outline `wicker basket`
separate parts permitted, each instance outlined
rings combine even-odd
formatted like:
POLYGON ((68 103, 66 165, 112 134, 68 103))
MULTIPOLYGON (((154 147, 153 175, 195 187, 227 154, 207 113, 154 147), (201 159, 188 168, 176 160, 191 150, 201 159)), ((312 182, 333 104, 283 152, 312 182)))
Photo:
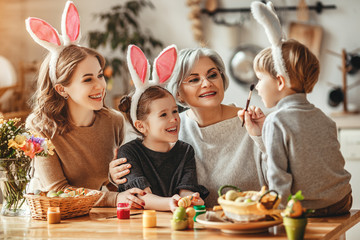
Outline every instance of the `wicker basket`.
POLYGON ((219 195, 218 202, 221 206, 226 216, 234 221, 246 222, 253 221, 259 221, 257 220, 262 219, 267 215, 276 215, 280 216, 281 210, 277 209, 278 206, 281 200, 278 196, 277 192, 272 190, 268 191, 262 190, 263 193, 255 191, 248 191, 238 192, 238 196, 249 196, 262 194, 259 200, 252 202, 239 202, 227 200, 226 201, 225 194, 221 195, 222 189, 226 187, 235 188, 233 189, 239 190, 238 188, 230 185, 225 185, 220 188, 218 192, 219 195), (272 200, 272 204, 271 208, 267 209, 263 207, 259 204, 264 196, 269 194, 272 192, 276 192, 276 197, 274 196, 272 200))
POLYGON ((31 218, 38 220, 47 220, 47 213, 48 207, 60 207, 61 219, 66 219, 84 215, 88 214, 93 206, 98 200, 102 195, 101 191, 93 195, 85 196, 69 197, 65 198, 57 197, 52 198, 44 196, 34 195, 25 195, 27 202, 30 207, 31 213, 31 218))

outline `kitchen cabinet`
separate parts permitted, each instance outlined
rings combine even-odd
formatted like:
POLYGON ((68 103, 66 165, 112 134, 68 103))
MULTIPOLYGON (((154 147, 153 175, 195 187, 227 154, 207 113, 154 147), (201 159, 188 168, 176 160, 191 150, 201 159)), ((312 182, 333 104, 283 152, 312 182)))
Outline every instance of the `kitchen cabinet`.
MULTIPOLYGON (((352 176, 350 183, 352 187, 353 203, 352 209, 360 209, 360 144, 360 114, 350 114, 348 115, 332 117, 335 122, 336 122, 338 130, 338 136, 341 147, 341 151, 345 159, 345 169, 350 172, 352 176)), ((360 225, 358 224, 352 229, 346 233, 346 239, 357 239, 360 234, 360 225)))

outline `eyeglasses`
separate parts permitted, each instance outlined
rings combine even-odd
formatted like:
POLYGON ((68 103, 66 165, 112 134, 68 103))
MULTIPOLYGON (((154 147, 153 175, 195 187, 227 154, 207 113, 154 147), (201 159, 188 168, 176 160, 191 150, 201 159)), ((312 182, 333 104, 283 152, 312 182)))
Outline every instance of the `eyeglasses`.
POLYGON ((201 85, 205 79, 208 81, 213 83, 219 80, 222 80, 222 75, 220 71, 216 69, 212 69, 206 76, 193 75, 184 80, 182 83, 187 84, 190 86, 195 87, 197 87, 201 85))

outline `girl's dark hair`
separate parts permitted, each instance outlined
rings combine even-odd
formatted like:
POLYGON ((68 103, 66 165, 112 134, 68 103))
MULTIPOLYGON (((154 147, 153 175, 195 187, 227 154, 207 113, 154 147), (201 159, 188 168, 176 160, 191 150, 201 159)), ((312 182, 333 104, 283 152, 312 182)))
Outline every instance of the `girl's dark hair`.
MULTIPOLYGON (((152 101, 163 98, 167 96, 172 96, 172 95, 169 91, 164 88, 160 86, 151 86, 144 91, 140 97, 137 107, 136 113, 137 119, 142 121, 146 120, 146 119, 150 112, 150 105, 152 101)), ((133 122, 130 115, 131 100, 131 96, 126 95, 121 98, 120 103, 118 107, 121 112, 125 113, 125 116, 127 119, 131 124, 137 133, 142 134, 134 127, 133 122)))

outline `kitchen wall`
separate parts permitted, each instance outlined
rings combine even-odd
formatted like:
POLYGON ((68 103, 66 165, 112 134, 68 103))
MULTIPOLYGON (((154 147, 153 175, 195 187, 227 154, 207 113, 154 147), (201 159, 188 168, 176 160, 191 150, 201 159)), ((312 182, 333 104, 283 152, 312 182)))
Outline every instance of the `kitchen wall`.
MULTIPOLYGON (((321 14, 310 13, 310 23, 322 26, 324 33, 320 54, 321 72, 319 81, 312 93, 308 95, 309 99, 318 107, 328 114, 341 111, 343 106, 332 108, 327 104, 329 92, 334 85, 341 85, 342 74, 339 68, 341 61, 340 57, 330 54, 328 49, 339 54, 343 48, 350 52, 360 47, 360 32, 358 26, 360 19, 360 2, 356 0, 322 0, 323 4, 335 4, 338 8, 334 10, 326 10, 321 14)), ((30 61, 42 59, 46 51, 33 42, 24 29, 24 19, 29 16, 34 16, 45 19, 56 28, 60 30, 60 20, 65 0, 0 0, 0 54, 10 59, 17 69, 19 61, 30 61)), ((150 29, 155 36, 163 41, 165 45, 176 44, 179 49, 198 46, 192 35, 190 22, 187 18, 189 11, 185 1, 154 0, 155 10, 148 9, 143 12, 139 20, 143 27, 150 29)), ((241 19, 242 25, 229 27, 215 24, 206 14, 201 17, 204 25, 204 32, 208 46, 217 51, 223 57, 225 64, 229 62, 235 48, 241 44, 251 43, 264 47, 270 46, 262 28, 249 15, 232 14, 225 17, 229 21, 235 21, 241 19)), ((87 44, 87 32, 102 27, 101 23, 94 18, 94 14, 105 11, 122 0, 74 0, 80 12, 82 28, 83 44, 87 44)), ((231 80, 224 101, 226 103, 233 103, 244 107, 248 93, 248 87, 242 86, 231 80)), ((360 110, 360 86, 349 89, 348 95, 350 108, 360 110)), ((219 0, 220 7, 229 8, 249 7, 251 0, 234 1, 228 0, 219 0)), ((282 12, 281 18, 286 33, 290 22, 296 20, 296 12, 282 12)), ((351 162, 351 173, 358 178, 360 167, 360 160, 351 162)), ((274 0, 275 6, 296 5, 298 1, 292 0, 274 0)), ((348 239, 355 239, 355 233, 360 234, 360 225, 348 233, 348 239)), ((253 94, 252 103, 264 108, 257 94, 253 94)), ((349 84, 360 80, 360 73, 348 77, 349 84)), ((352 182, 353 188, 360 193, 360 187, 356 182, 352 182)), ((354 201, 354 207, 359 208, 359 200, 357 197, 354 201)), ((307 0, 308 5, 314 5, 316 0, 307 0)), ((110 51, 104 49, 101 51, 105 54, 110 51)), ((111 99, 107 100, 111 104, 111 99)))

